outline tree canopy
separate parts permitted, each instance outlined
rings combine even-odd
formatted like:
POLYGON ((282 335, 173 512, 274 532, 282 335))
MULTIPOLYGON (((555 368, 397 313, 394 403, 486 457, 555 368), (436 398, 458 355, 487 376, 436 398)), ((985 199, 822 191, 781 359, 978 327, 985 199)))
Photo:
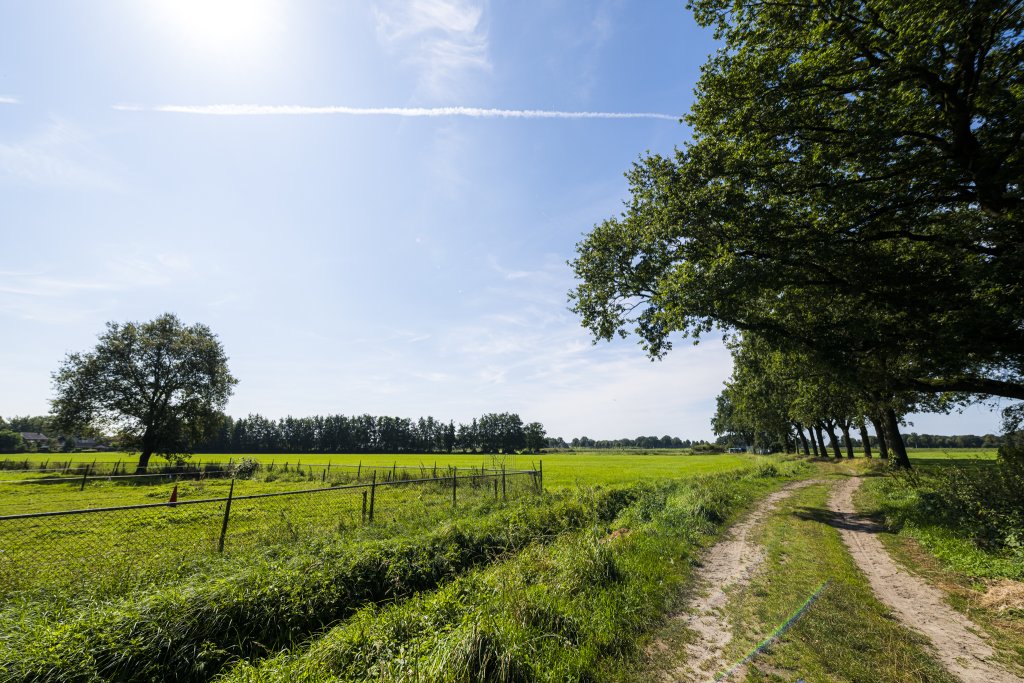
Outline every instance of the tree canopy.
POLYGON ((218 419, 237 381, 228 371, 226 355, 219 341, 209 328, 201 324, 186 326, 173 314, 164 314, 149 322, 108 323, 93 351, 68 354, 53 376, 54 397, 51 409, 60 428, 75 430, 87 425, 117 432, 123 440, 140 451, 139 469, 144 471, 153 453, 169 454, 187 452, 218 419))
POLYGON ((724 44, 705 65, 689 121, 694 138, 671 157, 654 154, 641 158, 627 174, 632 197, 621 216, 601 223, 577 246, 573 307, 597 339, 636 332, 648 353, 657 358, 670 349, 672 333, 697 338, 717 328, 756 334, 773 348, 808 355, 846 385, 891 396, 905 391, 952 392, 1024 399, 1024 225, 1022 219, 1024 76, 1022 69, 1024 16, 1018 3, 1007 1, 907 3, 895 0, 794 3, 694 0, 690 5, 700 23, 713 28, 724 44))

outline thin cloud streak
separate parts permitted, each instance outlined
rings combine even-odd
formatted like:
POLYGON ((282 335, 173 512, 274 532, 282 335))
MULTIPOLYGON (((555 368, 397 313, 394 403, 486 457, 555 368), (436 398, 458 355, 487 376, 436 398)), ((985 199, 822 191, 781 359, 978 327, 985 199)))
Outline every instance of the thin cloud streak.
POLYGON ((221 116, 270 116, 279 115, 290 116, 313 115, 384 116, 415 118, 467 117, 472 118, 547 119, 647 119, 679 121, 682 116, 670 114, 650 112, 605 112, 482 108, 457 106, 425 108, 415 107, 372 107, 222 104, 218 105, 163 105, 147 106, 127 104, 112 105, 115 110, 129 112, 150 112, 221 116))
POLYGON ((0 104, 7 104, 14 105, 21 104, 21 102, 18 98, 9 96, 0 96, 0 104))

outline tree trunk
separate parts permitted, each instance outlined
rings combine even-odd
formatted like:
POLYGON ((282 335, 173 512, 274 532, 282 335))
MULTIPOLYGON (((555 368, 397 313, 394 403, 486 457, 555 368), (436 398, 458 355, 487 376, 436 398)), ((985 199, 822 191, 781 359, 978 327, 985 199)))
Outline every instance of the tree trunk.
POLYGON ((795 424, 795 426, 800 443, 805 456, 809 456, 810 453, 807 440, 803 432, 803 427, 799 424, 795 424))
POLYGON ((830 438, 830 442, 836 459, 840 459, 842 457, 838 441, 834 429, 834 425, 831 421, 825 423, 826 430, 830 438))
POLYGON ((840 425, 842 431, 848 460, 854 458, 854 453, 850 433, 850 423, 843 420, 840 425))
POLYGON ((148 426, 143 434, 141 442, 141 451, 139 460, 136 471, 137 475, 146 473, 151 456, 155 450, 154 427, 148 426))
POLYGON ((810 443, 813 449, 813 454, 815 458, 820 457, 818 447, 817 441, 812 426, 808 426, 807 430, 809 438, 810 443))
POLYGON ((828 456, 827 448, 823 437, 821 424, 817 423, 814 427, 814 431, 818 442, 819 450, 819 457, 823 458, 827 458, 828 456))
POLYGON ((865 455, 866 458, 872 458, 872 451, 870 441, 870 437, 865 424, 862 422, 858 425, 865 455))
POLYGON ((884 460, 889 458, 888 442, 886 437, 881 418, 875 415, 871 415, 869 418, 875 431, 878 442, 879 452, 880 458, 884 460))
POLYGON ((887 408, 884 413, 884 423, 895 458, 895 466, 901 469, 911 469, 911 464, 902 437, 899 432, 898 419, 893 408, 887 408))

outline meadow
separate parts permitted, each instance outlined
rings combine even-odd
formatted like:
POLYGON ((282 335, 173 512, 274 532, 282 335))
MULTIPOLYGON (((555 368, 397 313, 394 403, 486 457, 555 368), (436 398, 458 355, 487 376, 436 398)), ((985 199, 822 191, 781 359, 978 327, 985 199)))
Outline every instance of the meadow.
MULTIPOLYGON (((689 564, 683 562, 758 494, 806 466, 763 458, 718 463, 729 471, 695 475, 679 465, 675 479, 600 486, 571 486, 506 501, 490 499, 446 511, 443 516, 405 515, 387 524, 361 526, 291 544, 257 547, 243 557, 227 555, 221 562, 195 567, 193 571, 106 592, 55 590, 8 595, 0 614, 0 678, 15 680, 207 680, 245 661, 255 666, 269 657, 278 666, 284 653, 299 652, 351 618, 355 631, 378 610, 397 610, 398 622, 414 617, 425 627, 447 619, 463 635, 470 619, 482 610, 497 617, 507 606, 493 587, 533 582, 527 601, 504 618, 515 621, 528 612, 530 625, 496 662, 514 657, 520 674, 528 656, 530 671, 590 670, 616 651, 609 643, 628 645, 660 614, 660 603, 684 579, 689 564), (552 628, 570 635, 581 645, 582 660, 555 662, 563 646, 536 640, 536 634, 552 628), (581 610, 596 607, 589 599, 573 606, 577 589, 586 585, 607 614, 586 627, 581 610), (433 594, 462 596, 425 611, 422 600, 434 601, 433 594), (451 611, 463 599, 467 609, 457 615, 451 611)), ((385 647, 432 647, 435 658, 456 655, 445 651, 445 641, 395 633, 385 647)), ((385 649, 365 655, 393 664, 385 649)), ((499 645, 479 630, 485 650, 499 645)))
MULTIPOLYGON (((681 449, 628 451, 580 451, 500 456, 477 454, 195 454, 189 462, 196 464, 236 462, 246 457, 264 463, 294 466, 359 465, 383 469, 391 466, 421 468, 444 467, 475 468, 505 465, 510 470, 531 470, 543 463, 545 487, 557 489, 582 483, 588 485, 606 485, 721 472, 746 465, 752 456, 741 454, 692 455, 681 449)), ((20 454, 9 458, 19 461, 27 459, 36 465, 51 461, 90 463, 96 460, 103 462, 120 462, 132 473, 138 454, 119 452, 80 452, 82 453, 20 454)), ((7 479, 7 473, 0 470, 0 479, 7 479)), ((159 464, 162 460, 154 456, 152 464, 159 464)))
MULTIPOLYGON (((838 476, 848 470, 879 475, 886 471, 880 459, 811 463, 783 456, 689 455, 678 452, 591 452, 543 454, 544 492, 526 475, 502 497, 491 478, 486 484, 459 483, 457 506, 446 483, 378 489, 378 518, 367 524, 359 488, 235 503, 225 553, 212 552, 224 505, 153 508, 125 525, 125 517, 96 516, 105 523, 91 527, 72 515, 67 526, 33 531, 22 539, 23 554, 8 553, 0 605, 0 681, 116 680, 249 681, 303 680, 466 681, 630 680, 647 656, 647 644, 686 585, 700 552, 756 500, 794 478, 838 476), (56 567, 35 553, 49 544, 74 551, 56 567), (322 495, 333 503, 308 504, 322 495)), ((99 479, 86 483, 3 483, 0 488, 3 511, 72 508, 166 500, 172 484, 99 479)), ((265 463, 289 461, 289 472, 265 472, 235 481, 235 494, 328 487, 321 465, 332 462, 332 476, 352 476, 341 464, 354 464, 385 478, 406 464, 411 474, 433 471, 434 456, 381 454, 354 456, 251 456, 265 463)), ((957 451, 923 450, 910 453, 926 480, 937 470, 985 470, 994 464, 994 450, 957 451)), ((223 496, 232 483, 225 478, 178 482, 180 500, 223 496)), ((439 470, 452 466, 467 474, 499 463, 488 455, 437 457, 439 470)), ((885 486, 914 486, 877 475, 866 489, 878 507, 885 486)), ((826 666, 811 650, 792 652, 809 667, 826 666)), ((82 454, 77 461, 129 459, 129 454, 82 454)), ((520 456, 505 466, 530 469, 542 457, 520 456)), ((5 482, 43 477, 0 471, 5 482)), ((203 456, 202 461, 238 461, 240 455, 203 456)), ((793 601, 786 591, 772 609, 783 610, 793 601)), ((800 576, 791 592, 821 578, 800 576)), ((753 610, 765 596, 757 592, 748 607, 753 610)), ((820 485, 806 495, 824 496, 820 485)))

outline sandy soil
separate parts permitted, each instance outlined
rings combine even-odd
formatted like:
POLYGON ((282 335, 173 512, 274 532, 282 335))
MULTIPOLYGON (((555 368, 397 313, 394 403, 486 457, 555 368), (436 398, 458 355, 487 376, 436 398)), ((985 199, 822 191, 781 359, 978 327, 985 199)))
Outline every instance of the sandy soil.
POLYGON ((965 683, 1024 683, 1024 679, 1004 670, 993 659, 993 650, 978 634, 983 633, 977 625, 947 605, 941 592, 918 577, 911 575, 893 561, 876 535, 881 529, 879 525, 857 514, 853 504, 853 495, 861 483, 861 478, 851 478, 834 487, 828 504, 836 516, 833 525, 838 528, 846 545, 862 572, 866 575, 877 598, 891 609, 904 625, 927 636, 935 648, 937 657, 947 669, 965 683))
POLYGON ((696 634, 695 640, 686 646, 687 662, 685 666, 662 674, 662 681, 711 681, 728 664, 723 659, 724 650, 732 639, 732 626, 724 612, 731 593, 747 585, 765 559, 766 553, 763 547, 750 539, 751 533, 771 513, 778 503, 788 497, 796 490, 818 482, 811 480, 790 483, 758 503, 754 510, 730 529, 728 537, 714 545, 706 554, 695 574, 697 590, 695 595, 682 610, 671 617, 683 621, 685 626, 696 634))

